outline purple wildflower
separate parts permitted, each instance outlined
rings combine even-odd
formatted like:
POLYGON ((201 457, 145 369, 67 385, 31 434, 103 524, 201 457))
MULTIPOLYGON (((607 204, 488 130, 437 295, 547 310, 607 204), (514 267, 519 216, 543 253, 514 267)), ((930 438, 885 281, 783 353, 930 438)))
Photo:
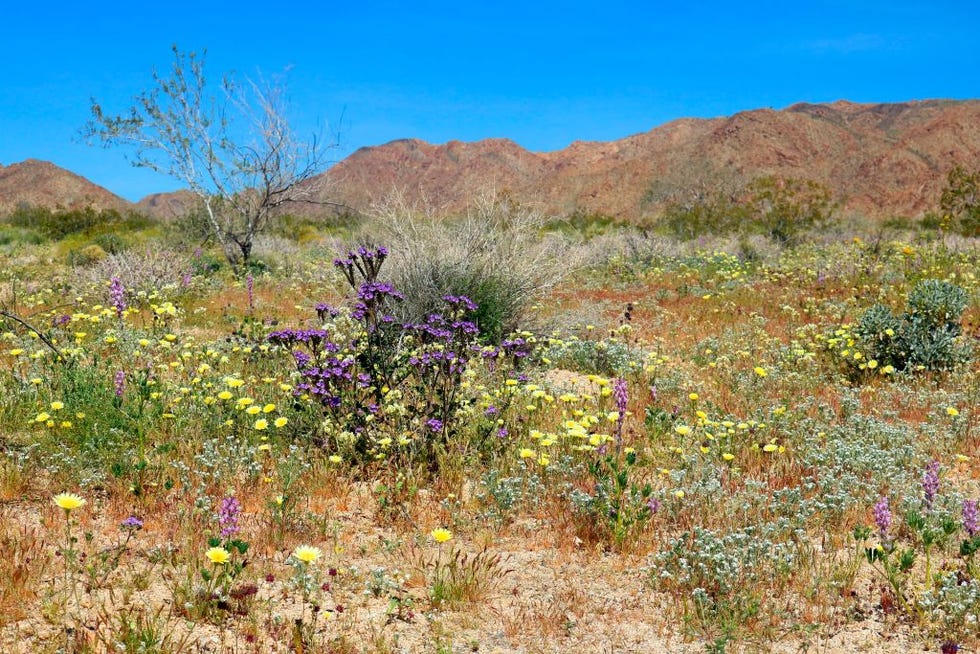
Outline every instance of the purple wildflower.
POLYGON ((114 390, 116 398, 121 398, 124 394, 126 383, 126 374, 124 370, 120 370, 115 373, 113 381, 114 381, 114 390))
POLYGON ((627 381, 623 378, 618 378, 614 381, 613 388, 613 394, 616 404, 618 416, 616 422, 616 432, 615 436, 617 445, 617 450, 621 443, 623 426, 628 403, 628 386, 627 381))
POLYGON ((887 496, 882 496, 878 502, 873 506, 873 514, 875 522, 878 529, 880 538, 887 541, 887 533, 892 521, 892 514, 889 506, 889 502, 887 496))
POLYGON ((238 521, 241 511, 241 506, 238 500, 233 496, 228 496, 223 499, 218 514, 218 522, 221 529, 220 533, 222 538, 228 538, 238 533, 240 529, 238 521))
POLYGON ((443 427, 443 422, 435 418, 431 418, 425 423, 433 432, 437 432, 441 431, 443 427))
POLYGON ((627 381, 623 378, 617 378, 614 383, 613 388, 613 393, 617 409, 621 417, 625 414, 628 402, 628 388, 627 381))
POLYGON ((254 279, 251 273, 249 273, 246 278, 246 284, 248 303, 248 307, 249 311, 254 311, 254 279))
POLYGON ((656 514, 659 510, 661 506, 661 503, 659 499, 654 497, 650 497, 647 502, 646 505, 649 510, 651 514, 656 514))
POLYGON ((135 516, 131 516, 123 520, 120 524, 120 528, 124 530, 129 530, 134 531, 142 529, 144 524, 142 520, 135 516))
POLYGON ((125 290, 121 281, 119 278, 115 276, 111 278, 110 287, 110 294, 111 302, 117 313, 117 317, 122 318, 127 308, 127 305, 125 299, 125 290))
POLYGON ((964 500, 962 508, 962 522, 964 530, 968 533, 971 538, 975 537, 980 531, 980 516, 978 516, 978 500, 964 500))
POLYGON ((931 510, 936 496, 939 489, 939 478, 940 462, 934 459, 928 463, 922 477, 922 484, 924 495, 924 502, 927 510, 931 510))

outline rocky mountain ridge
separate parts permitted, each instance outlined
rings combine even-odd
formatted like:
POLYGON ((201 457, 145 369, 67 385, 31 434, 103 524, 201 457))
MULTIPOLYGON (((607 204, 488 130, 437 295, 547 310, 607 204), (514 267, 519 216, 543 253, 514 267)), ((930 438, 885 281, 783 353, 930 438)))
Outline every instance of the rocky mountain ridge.
MULTIPOLYGON (((758 176, 771 175, 813 180, 829 187, 845 212, 873 216, 916 215, 935 208, 948 172, 956 163, 970 169, 980 168, 980 100, 930 100, 887 104, 860 104, 844 101, 822 104, 799 103, 782 110, 758 109, 716 119, 677 119, 646 132, 607 142, 578 141, 554 152, 532 152, 505 138, 434 145, 414 138, 359 149, 315 179, 323 201, 340 202, 361 212, 397 190, 410 202, 419 202, 445 213, 462 210, 476 193, 493 189, 550 214, 595 213, 631 220, 655 214, 667 201, 689 197, 700 189, 737 189, 758 176)), ((194 200, 187 191, 151 195, 134 205, 72 173, 46 162, 31 160, 0 168, 0 215, 22 203, 56 207, 135 208, 156 217, 170 217, 191 207, 194 200)), ((305 205, 296 211, 317 211, 316 205, 305 205)))

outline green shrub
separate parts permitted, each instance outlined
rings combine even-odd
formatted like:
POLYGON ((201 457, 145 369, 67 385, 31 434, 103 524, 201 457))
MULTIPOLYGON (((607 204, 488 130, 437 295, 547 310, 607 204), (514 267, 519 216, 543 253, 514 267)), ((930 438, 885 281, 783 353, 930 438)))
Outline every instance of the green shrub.
POLYGON ((943 223, 943 227, 956 232, 964 236, 973 237, 980 236, 980 170, 970 173, 960 166, 955 166, 948 175, 947 184, 941 195, 940 207, 947 219, 943 223))
POLYGON ((965 290, 947 281, 931 279, 919 282, 909 294, 906 312, 900 317, 895 316, 886 306, 876 305, 867 310, 859 320, 857 332, 864 344, 865 355, 883 365, 890 365, 899 370, 922 368, 928 370, 949 370, 969 360, 971 351, 959 338, 961 331, 959 320, 969 301, 965 290))
POLYGON ((38 245, 44 241, 43 236, 36 231, 31 229, 21 227, 9 226, 2 226, 0 229, 0 245, 6 245, 16 243, 20 243, 32 245, 38 245))
POLYGON ((70 266, 90 266, 106 259, 107 254, 99 245, 91 244, 80 249, 68 251, 67 262, 70 266))
POLYGON ((381 223, 387 240, 400 245, 393 253, 391 281, 405 296, 395 309, 399 321, 422 322, 427 315, 444 306, 443 296, 466 296, 479 306, 475 319, 484 340, 494 340, 522 326, 530 306, 541 294, 574 268, 574 262, 569 260, 564 242, 553 235, 537 238, 544 224, 544 216, 505 197, 489 195, 477 198, 465 215, 450 219, 438 220, 397 200, 377 209, 377 218, 381 223))
POLYGON ((126 242, 119 236, 113 233, 105 233, 97 236, 93 239, 93 243, 101 248, 108 254, 117 254, 125 250, 127 246, 126 242))
POLYGON ((42 207, 20 206, 8 217, 8 223, 13 226, 33 230, 47 238, 54 240, 61 240, 69 236, 82 234, 91 235, 107 234, 116 231, 132 231, 148 227, 153 223, 146 216, 133 212, 122 213, 114 209, 97 210, 91 207, 79 209, 50 209, 42 207))

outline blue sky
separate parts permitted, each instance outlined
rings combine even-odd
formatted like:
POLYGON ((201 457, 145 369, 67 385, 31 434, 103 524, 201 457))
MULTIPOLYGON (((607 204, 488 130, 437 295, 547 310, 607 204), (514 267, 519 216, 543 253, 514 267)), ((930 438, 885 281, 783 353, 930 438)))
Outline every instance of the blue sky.
POLYGON ((49 0, 5 5, 0 59, 0 165, 32 158, 54 161, 133 201, 150 192, 178 189, 179 182, 131 167, 120 149, 105 150, 78 142, 77 132, 89 117, 90 98, 96 98, 107 111, 123 112, 132 97, 150 86, 152 69, 167 70, 172 43, 184 50, 208 49, 207 67, 213 78, 231 70, 244 75, 288 73, 291 121, 298 134, 339 132, 341 147, 332 154, 337 160, 361 147, 414 136, 434 143, 505 136, 536 152, 560 149, 575 140, 611 140, 647 130, 679 117, 713 117, 761 107, 782 108, 799 101, 893 102, 922 98, 980 98, 980 2, 957 2, 662 2, 290 2, 90 2, 49 0))

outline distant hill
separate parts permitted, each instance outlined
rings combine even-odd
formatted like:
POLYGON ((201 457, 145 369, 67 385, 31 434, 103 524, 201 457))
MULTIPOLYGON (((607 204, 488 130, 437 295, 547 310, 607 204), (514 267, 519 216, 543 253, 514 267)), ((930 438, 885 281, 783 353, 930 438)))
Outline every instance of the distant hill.
POLYGON ((764 109, 742 112, 726 118, 677 120, 643 133, 610 142, 576 142, 561 150, 545 153, 529 152, 508 139, 493 139, 470 143, 454 141, 438 146, 410 138, 359 150, 324 173, 331 197, 361 209, 398 187, 411 200, 425 199, 429 204, 451 211, 464 207, 472 193, 490 187, 551 213, 564 214, 577 210, 633 219, 653 212, 668 199, 683 197, 699 187, 739 188, 751 179, 769 174, 815 180, 828 186, 849 211, 875 216, 897 214, 916 215, 935 207, 949 169, 956 163, 972 168, 980 167, 980 101, 933 100, 893 104, 858 104, 842 101, 826 104, 798 104, 779 111, 764 109))
MULTIPOLYGON (((891 104, 858 104, 842 101, 825 104, 797 104, 782 110, 760 109, 714 119, 679 119, 646 132, 610 142, 575 142, 561 150, 546 153, 530 152, 507 138, 433 145, 417 139, 402 139, 378 146, 361 148, 314 180, 323 190, 322 200, 336 201, 361 211, 398 189, 407 198, 447 212, 462 210, 475 194, 492 188, 551 214, 563 215, 576 211, 600 213, 629 220, 656 213, 670 199, 682 199, 701 188, 735 190, 756 177, 768 174, 813 180, 828 186, 847 212, 876 216, 917 215, 936 207, 947 173, 956 163, 971 169, 980 168, 980 101, 930 100, 891 104)), ((78 176, 46 162, 31 160, 0 168, 0 215, 23 202, 48 206, 134 207, 152 216, 166 218, 186 211, 194 205, 189 191, 150 195, 135 206, 78 176)), ((319 211, 316 205, 297 205, 295 212, 308 213, 319 211)))
POLYGON ((141 199, 135 206, 138 211, 153 218, 168 219, 185 215, 197 206, 198 196, 187 190, 151 194, 141 199))
POLYGON ((7 215, 21 205, 27 205, 69 209, 92 207, 96 209, 113 209, 124 211, 134 207, 128 201, 78 175, 49 162, 31 159, 22 162, 0 167, 0 216, 7 215))

